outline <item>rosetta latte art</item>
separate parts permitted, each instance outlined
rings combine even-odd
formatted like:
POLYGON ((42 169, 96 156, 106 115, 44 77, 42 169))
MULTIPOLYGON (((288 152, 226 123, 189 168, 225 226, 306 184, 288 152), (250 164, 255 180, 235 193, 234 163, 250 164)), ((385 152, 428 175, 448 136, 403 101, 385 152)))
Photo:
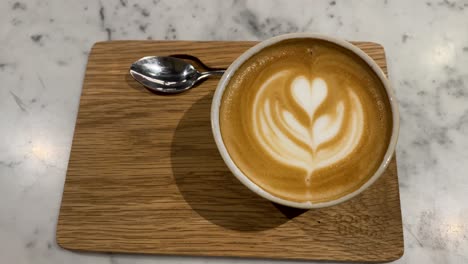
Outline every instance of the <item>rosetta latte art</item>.
POLYGON ((284 79, 290 79, 290 73, 286 71, 281 71, 272 76, 262 85, 255 97, 252 115, 252 127, 259 143, 272 158, 286 165, 300 168, 308 172, 305 180, 308 185, 314 171, 331 165, 344 159, 353 152, 358 145, 363 133, 364 116, 363 108, 358 96, 348 87, 342 87, 344 91, 342 99, 332 101, 331 113, 320 113, 316 111, 325 103, 331 92, 325 80, 319 77, 296 76, 290 84, 285 83, 284 79), (285 98, 278 97, 279 92, 273 90, 286 89, 286 93, 292 97, 293 105, 282 102, 285 98), (300 114, 307 119, 296 117, 300 114))

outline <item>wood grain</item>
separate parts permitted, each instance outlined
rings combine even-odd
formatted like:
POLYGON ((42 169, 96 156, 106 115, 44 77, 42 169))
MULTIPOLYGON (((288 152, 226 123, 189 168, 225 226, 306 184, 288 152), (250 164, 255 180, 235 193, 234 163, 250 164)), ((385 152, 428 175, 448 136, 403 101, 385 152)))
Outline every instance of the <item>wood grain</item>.
MULTIPOLYGON (((151 55, 192 54, 213 68, 225 68, 254 42, 125 41, 97 43, 90 52, 57 229, 57 243, 67 249, 88 251, 269 258, 348 261, 389 261, 399 258, 403 253, 402 227, 396 164, 394 159, 385 174, 364 193, 348 202, 331 208, 305 211, 276 205, 255 195, 238 182, 223 163, 212 138, 210 126, 210 103, 218 80, 210 79, 191 91, 179 95, 163 96, 150 93, 133 80, 128 73, 129 64, 141 57, 151 55)), ((366 52, 387 72, 383 47, 374 43, 354 43, 366 52)))

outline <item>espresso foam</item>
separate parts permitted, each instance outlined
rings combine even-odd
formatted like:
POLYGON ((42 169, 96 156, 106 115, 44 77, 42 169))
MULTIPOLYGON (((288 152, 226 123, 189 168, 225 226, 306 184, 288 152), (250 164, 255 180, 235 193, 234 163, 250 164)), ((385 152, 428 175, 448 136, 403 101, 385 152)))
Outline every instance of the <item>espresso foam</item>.
POLYGON ((280 42, 261 51, 244 63, 235 73, 227 86, 223 96, 223 103, 220 110, 220 124, 222 137, 230 156, 243 173, 259 186, 272 194, 287 200, 321 202, 337 199, 359 188, 378 168, 385 154, 391 134, 392 126, 391 110, 383 85, 367 64, 354 54, 334 44, 319 40, 297 39, 280 42))

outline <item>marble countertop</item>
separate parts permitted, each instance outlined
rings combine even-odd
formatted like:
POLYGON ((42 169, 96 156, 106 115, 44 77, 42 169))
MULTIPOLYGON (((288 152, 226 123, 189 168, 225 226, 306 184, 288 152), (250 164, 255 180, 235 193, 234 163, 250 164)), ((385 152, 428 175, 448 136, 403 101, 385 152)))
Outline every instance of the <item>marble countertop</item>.
POLYGON ((400 103, 401 129, 397 153, 404 229, 405 255, 395 263, 468 263, 468 1, 442 0, 409 1, 403 0, 339 0, 321 1, 299 0, 196 0, 93 1, 31 0, 0 1, 0 263, 133 263, 266 263, 272 261, 186 257, 173 257, 76 253, 61 249, 55 242, 55 230, 88 53, 93 43, 104 40, 126 39, 243 40, 260 40, 279 34, 291 32, 316 32, 334 35, 351 40, 368 40, 383 44, 387 52, 390 80, 395 89, 400 103))

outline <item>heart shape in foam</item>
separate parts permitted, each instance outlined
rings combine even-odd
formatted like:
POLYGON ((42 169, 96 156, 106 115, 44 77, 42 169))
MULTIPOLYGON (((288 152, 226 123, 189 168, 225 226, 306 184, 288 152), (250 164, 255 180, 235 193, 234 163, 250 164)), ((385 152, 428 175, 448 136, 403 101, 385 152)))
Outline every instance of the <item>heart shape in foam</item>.
POLYGON ((328 92, 327 84, 324 80, 320 78, 315 78, 311 83, 307 78, 303 76, 299 76, 294 79, 291 85, 292 94, 295 100, 308 115, 312 119, 314 114, 317 109, 323 102, 327 96, 328 92))

